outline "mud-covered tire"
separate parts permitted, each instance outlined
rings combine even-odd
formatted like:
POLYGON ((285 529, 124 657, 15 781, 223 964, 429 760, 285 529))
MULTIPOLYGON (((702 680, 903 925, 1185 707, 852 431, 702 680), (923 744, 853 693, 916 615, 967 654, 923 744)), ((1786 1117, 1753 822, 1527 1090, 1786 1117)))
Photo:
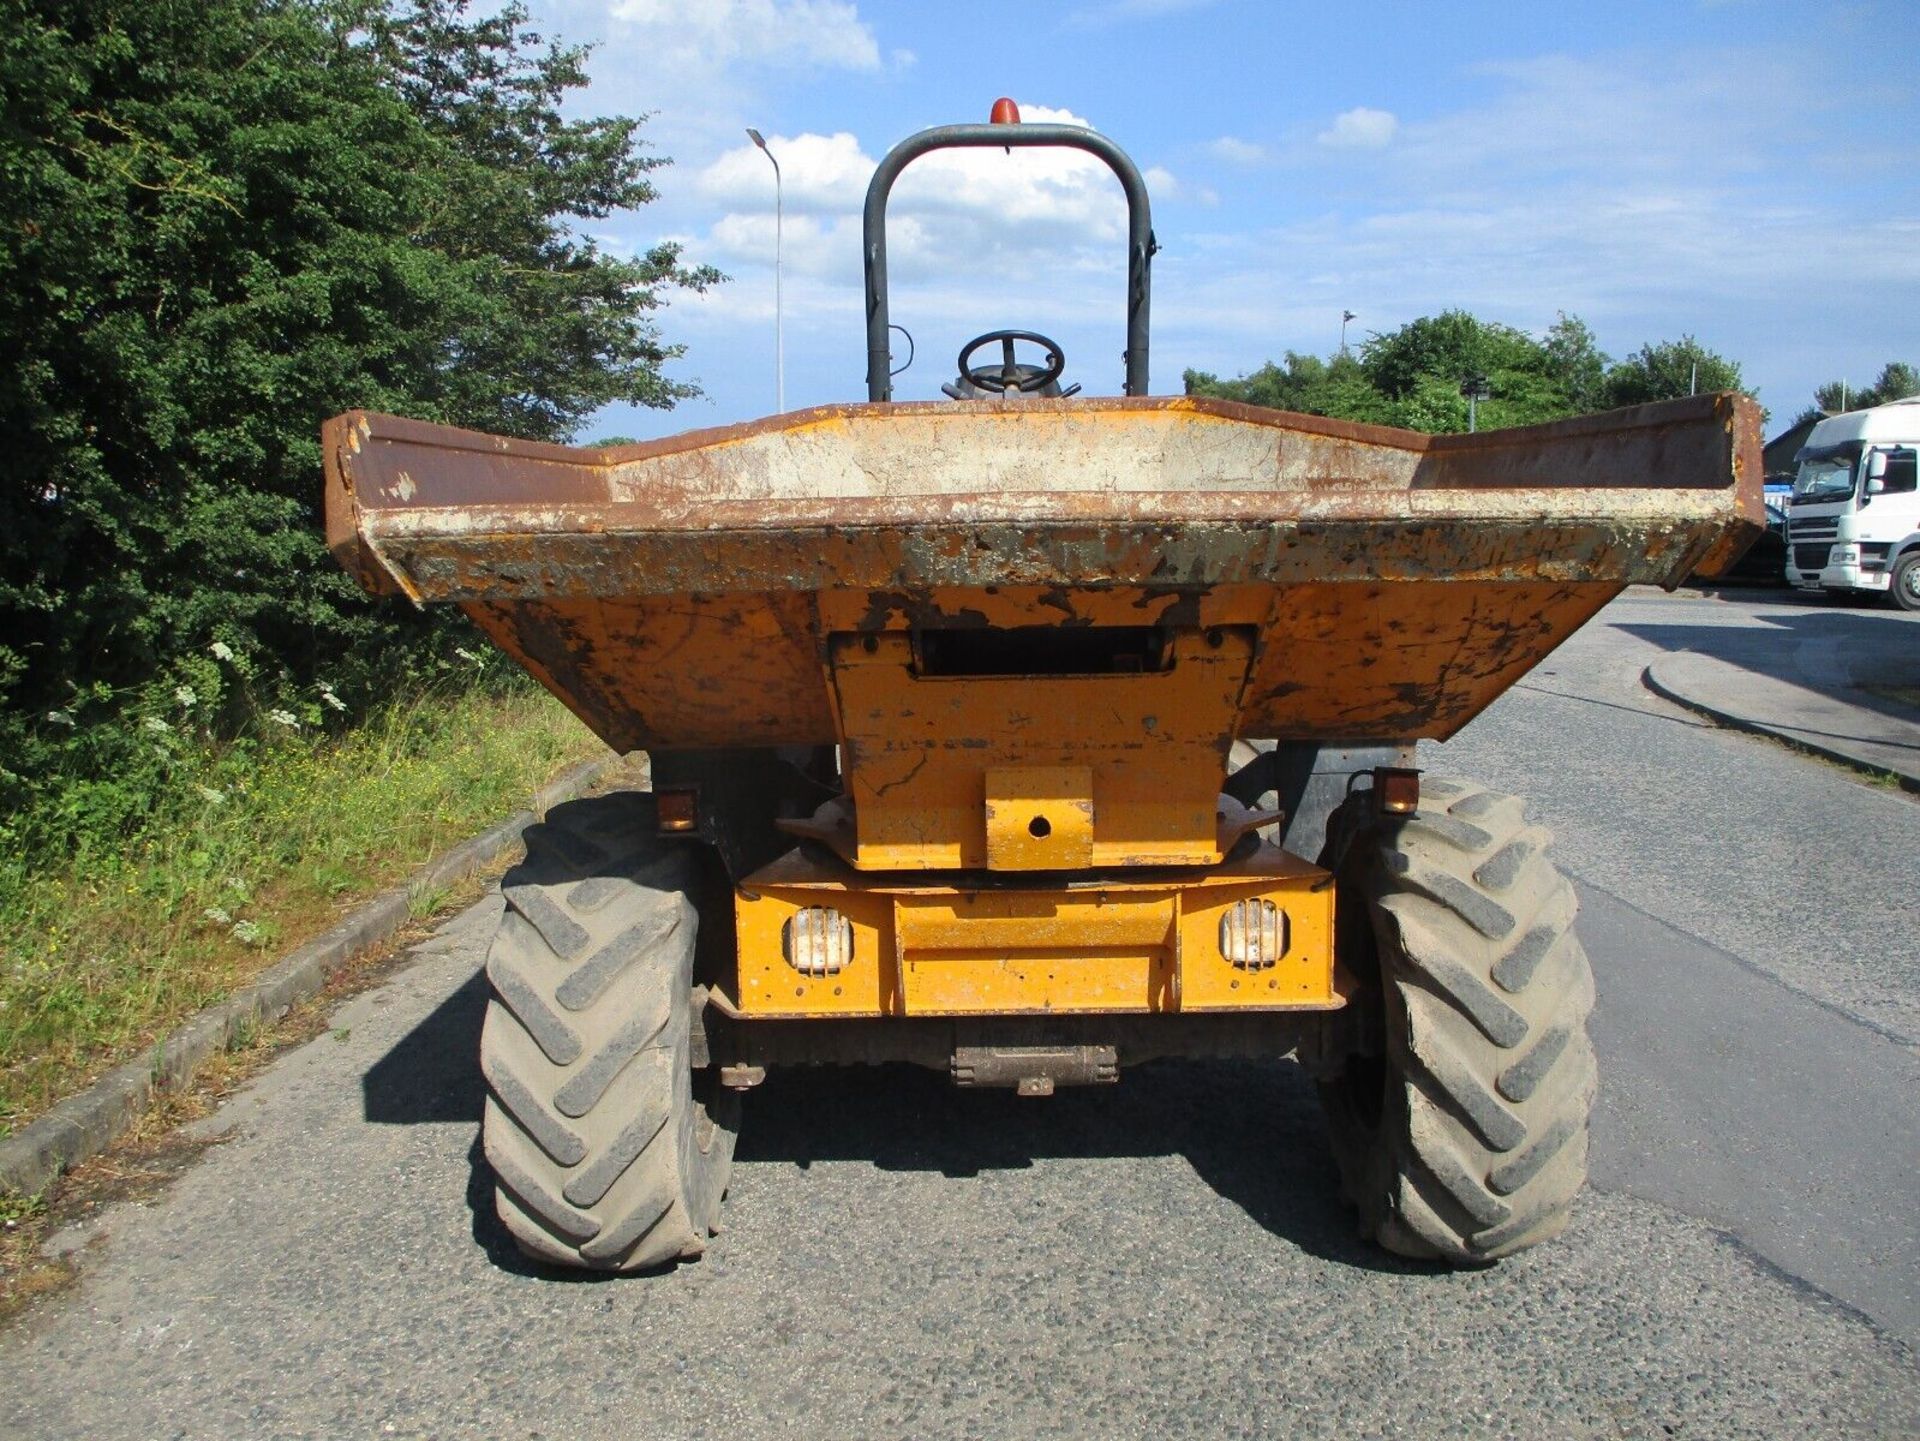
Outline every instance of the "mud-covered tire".
POLYGON ((1571 885, 1544 857, 1549 834, 1525 823, 1521 801, 1464 783, 1426 777, 1418 816, 1373 826, 1366 796, 1357 797, 1335 815, 1327 856, 1341 856, 1338 930, 1343 962, 1364 984, 1360 1003, 1377 1007, 1384 1054, 1353 1057, 1321 1090, 1344 1189, 1359 1211, 1362 1230, 1394 1253, 1464 1265, 1486 1264, 1561 1232, 1586 1172, 1589 1114, 1596 1086, 1595 1060, 1585 1024, 1593 1003, 1592 971, 1572 928, 1577 904, 1571 885))
POLYGON ((526 1255, 560 1266, 627 1273, 699 1255, 712 1234, 729 1172, 737 1127, 738 1098, 689 1066, 697 914, 692 900, 697 864, 687 847, 657 839, 649 796, 615 794, 565 804, 525 833, 526 856, 501 882, 506 906, 486 963, 491 994, 480 1047, 485 1082, 484 1151, 495 1176, 498 1217, 526 1255))

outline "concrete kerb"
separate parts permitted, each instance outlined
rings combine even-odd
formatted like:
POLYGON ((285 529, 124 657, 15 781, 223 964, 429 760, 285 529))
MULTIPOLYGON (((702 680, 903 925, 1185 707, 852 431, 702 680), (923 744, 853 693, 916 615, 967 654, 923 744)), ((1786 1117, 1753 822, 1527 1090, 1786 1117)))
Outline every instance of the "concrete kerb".
POLYGON ((1840 746, 1822 743, 1818 738, 1790 728, 1775 726, 1706 701, 1661 676, 1657 664, 1649 664, 1642 672, 1642 683, 1649 690, 1666 700, 1730 728, 1772 739, 1804 752, 1818 756, 1870 776, 1890 776, 1906 791, 1920 795, 1920 776, 1879 765, 1840 746))
POLYGON ((86 1089, 59 1102, 15 1135, 0 1142, 0 1193, 40 1195, 62 1172, 100 1153, 131 1129, 158 1094, 184 1087, 208 1059, 318 992, 357 955, 393 937, 408 923, 417 897, 446 887, 487 866, 519 841, 523 830, 555 805, 583 794, 621 759, 611 755, 577 766, 536 793, 531 806, 425 864, 407 883, 382 893, 321 936, 297 948, 228 999, 199 1013, 167 1036, 148 1055, 110 1071, 86 1089))

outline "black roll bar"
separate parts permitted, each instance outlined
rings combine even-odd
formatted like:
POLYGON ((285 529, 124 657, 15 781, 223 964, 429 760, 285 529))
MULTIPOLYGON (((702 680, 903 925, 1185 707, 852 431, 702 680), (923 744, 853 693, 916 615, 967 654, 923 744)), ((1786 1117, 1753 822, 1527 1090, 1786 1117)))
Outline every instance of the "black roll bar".
POLYGON ((936 149, 999 146, 1062 146, 1086 151, 1104 161, 1119 179, 1127 198, 1129 212, 1127 340, 1125 394, 1140 397, 1148 394, 1150 263, 1156 248, 1145 182, 1131 159, 1112 141, 1097 132, 1077 126, 1015 123, 934 127, 914 134, 893 147, 877 168, 867 191, 863 224, 869 401, 892 400, 888 345, 889 315, 885 215, 889 194, 898 175, 910 162, 936 149))

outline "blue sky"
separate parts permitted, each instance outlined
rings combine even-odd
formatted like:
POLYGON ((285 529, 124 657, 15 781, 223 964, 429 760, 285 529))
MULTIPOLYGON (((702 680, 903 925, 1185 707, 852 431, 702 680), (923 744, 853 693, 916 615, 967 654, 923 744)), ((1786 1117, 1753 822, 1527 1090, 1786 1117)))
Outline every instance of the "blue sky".
MULTIPOLYGON (((1355 311, 1349 341, 1455 306, 1539 333, 1563 310, 1583 317, 1614 357, 1687 332, 1738 362, 1780 426, 1832 377, 1866 385, 1890 358, 1920 362, 1920 3, 1590 0, 1587 4, 1258 3, 1252 0, 917 4, 857 0, 533 0, 537 28, 598 46, 580 111, 652 113, 644 134, 674 165, 657 173, 658 202, 591 228, 611 249, 642 249, 667 236, 732 278, 706 297, 676 297, 660 318, 663 335, 688 347, 673 371, 707 393, 671 412, 608 411, 590 429, 647 437, 774 411, 773 172, 743 132, 762 130, 783 168, 787 407, 864 398, 858 209, 873 166, 893 143, 925 125, 984 120, 995 96, 1012 95, 1028 118, 1076 119, 1116 139, 1148 174, 1161 253, 1154 266, 1153 390, 1177 393, 1185 367, 1236 375, 1290 349, 1325 355, 1337 348, 1342 309, 1355 311)), ((1053 334, 1089 393, 1117 393, 1121 379, 1124 206, 1107 172, 1078 154, 993 151, 919 162, 899 182, 892 211, 893 317, 913 331, 918 359, 897 383, 900 398, 935 397, 965 338, 1001 326, 1053 334)))

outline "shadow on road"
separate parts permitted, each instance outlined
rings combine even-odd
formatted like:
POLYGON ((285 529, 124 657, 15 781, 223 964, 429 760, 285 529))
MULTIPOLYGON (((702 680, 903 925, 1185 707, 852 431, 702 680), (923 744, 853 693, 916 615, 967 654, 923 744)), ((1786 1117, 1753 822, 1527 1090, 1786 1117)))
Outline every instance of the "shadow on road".
POLYGON ((1400 1271, 1421 1268, 1385 1255, 1361 1240, 1340 1195, 1312 1084, 1298 1068, 1286 1062, 1164 1061, 1126 1072, 1117 1086, 1067 1089, 1045 1099, 1020 1098, 1010 1091, 957 1089, 943 1076, 906 1065, 776 1072, 749 1097, 737 1154, 739 1163, 783 1163, 805 1170, 818 1160, 868 1161, 885 1171, 932 1171, 955 1179, 1026 1168, 1043 1159, 1099 1159, 1182 1155, 1205 1183, 1269 1232, 1313 1254, 1368 1269, 1400 1271))
POLYGON ((1618 621, 1613 627, 1672 653, 1693 652, 1768 677, 1816 689, 1841 688, 1848 703, 1899 719, 1914 719, 1914 708, 1864 687, 1920 687, 1920 631, 1911 619, 1890 610, 1869 611, 1840 609, 1817 613, 1782 606, 1778 610, 1759 604, 1751 612, 1761 625, 1702 625, 1618 621))
MULTIPOLYGON (((931 1171, 956 1179, 1030 1167, 1038 1160, 1183 1156, 1205 1183, 1271 1233, 1313 1254, 1367 1269, 1418 1270, 1362 1242, 1340 1197, 1311 1082, 1290 1062, 1158 1062, 1126 1073, 1118 1086, 1067 1090, 1044 1100, 1019 1098, 1009 1091, 956 1089, 942 1076, 906 1065, 778 1071, 747 1097, 736 1165, 789 1165, 805 1173, 816 1159, 864 1161, 888 1171, 931 1171)), ((477 972, 368 1070, 362 1080, 364 1117, 373 1124, 470 1123, 481 1119, 484 1087, 476 1053, 488 993, 484 974, 477 972)), ((469 1201, 475 1239, 495 1265, 517 1274, 583 1279, 530 1262, 520 1255, 494 1216, 491 1178, 477 1135, 470 1151, 469 1201)))
POLYGON ((1711 579, 1695 576, 1687 579, 1686 588, 1723 601, 1747 602, 1756 605, 1779 605, 1785 607, 1828 607, 1834 611, 1861 610, 1891 612, 1895 605, 1886 595, 1869 592, 1820 592, 1804 591, 1783 582, 1719 578, 1711 579))
POLYGON ((466 1121, 477 1123, 481 1120, 484 1085, 479 1064, 479 1039, 486 1008, 488 988, 484 972, 478 971, 370 1068, 362 1080, 364 1119, 373 1124, 409 1125, 466 1121))

